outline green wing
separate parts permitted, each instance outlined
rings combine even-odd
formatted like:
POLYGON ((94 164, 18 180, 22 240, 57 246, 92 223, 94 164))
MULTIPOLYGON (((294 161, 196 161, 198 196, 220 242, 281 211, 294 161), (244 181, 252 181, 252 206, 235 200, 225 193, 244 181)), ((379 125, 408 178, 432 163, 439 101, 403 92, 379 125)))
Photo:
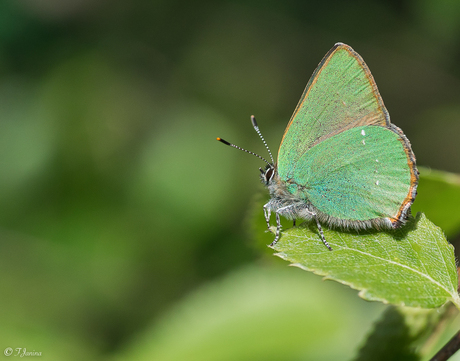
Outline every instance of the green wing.
POLYGON ((278 173, 283 180, 287 179, 288 170, 292 168, 306 151, 324 140, 347 129, 365 125, 379 125, 385 127, 390 125, 389 116, 381 98, 374 80, 367 66, 359 55, 348 45, 337 43, 325 56, 311 77, 285 131, 278 154, 278 173))
POLYGON ((415 158, 409 142, 400 129, 390 123, 389 117, 371 73, 361 57, 350 47, 344 44, 338 43, 325 56, 313 74, 286 129, 279 150, 277 168, 281 181, 285 182, 290 193, 311 202, 317 209, 326 215, 340 220, 363 221, 388 217, 396 225, 406 214, 415 197, 418 180, 418 174, 415 164, 415 158))
POLYGON ((403 143, 399 141, 400 136, 392 130, 378 126, 365 126, 351 129, 327 139, 314 147, 304 155, 292 170, 292 174, 294 182, 289 184, 290 191, 302 198, 308 199, 318 210, 329 216, 344 220, 363 221, 378 218, 397 218, 401 206, 405 201, 411 187, 411 170, 409 166, 403 143))

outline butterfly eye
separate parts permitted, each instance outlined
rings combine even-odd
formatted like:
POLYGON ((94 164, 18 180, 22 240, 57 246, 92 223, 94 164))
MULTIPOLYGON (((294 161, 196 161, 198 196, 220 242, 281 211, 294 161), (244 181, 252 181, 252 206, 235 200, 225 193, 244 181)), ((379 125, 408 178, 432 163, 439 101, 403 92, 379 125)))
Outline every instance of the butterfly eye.
POLYGON ((272 179, 274 175, 274 168, 270 167, 266 170, 265 175, 265 179, 267 183, 272 180, 272 179))

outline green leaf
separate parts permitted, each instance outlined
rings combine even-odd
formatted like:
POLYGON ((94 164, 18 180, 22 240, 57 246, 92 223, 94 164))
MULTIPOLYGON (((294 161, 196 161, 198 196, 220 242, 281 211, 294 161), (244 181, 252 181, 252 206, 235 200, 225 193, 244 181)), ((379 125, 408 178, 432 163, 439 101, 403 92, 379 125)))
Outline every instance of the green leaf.
POLYGON ((324 229, 324 235, 334 251, 329 251, 322 243, 316 227, 311 224, 289 229, 283 232, 280 240, 274 247, 278 256, 305 270, 311 271, 326 278, 340 282, 360 291, 359 296, 365 299, 404 306, 429 308, 438 307, 450 300, 460 309, 460 300, 457 290, 458 281, 453 246, 448 243, 441 229, 428 220, 424 215, 419 213, 415 219, 411 219, 404 227, 395 231, 380 231, 372 230, 357 232, 348 232, 324 229))
POLYGON ((411 208, 414 213, 419 212, 423 212, 437 225, 442 228, 448 237, 454 236, 460 232, 460 214, 459 210, 460 198, 460 175, 452 173, 422 167, 418 167, 420 173, 420 177, 417 196, 413 205, 411 208))

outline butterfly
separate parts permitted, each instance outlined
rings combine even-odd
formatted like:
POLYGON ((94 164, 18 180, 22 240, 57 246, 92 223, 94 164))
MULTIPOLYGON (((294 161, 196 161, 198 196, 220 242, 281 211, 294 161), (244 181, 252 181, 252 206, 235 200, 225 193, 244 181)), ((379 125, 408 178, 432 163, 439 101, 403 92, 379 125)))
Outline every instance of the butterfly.
POLYGON ((274 246, 280 238, 281 230, 280 216, 293 220, 300 219, 315 222, 322 241, 328 249, 332 250, 324 235, 321 224, 344 229, 397 229, 410 217, 410 208, 416 196, 419 175, 416 165, 416 160, 409 141, 400 128, 392 124, 373 77, 361 56, 346 44, 337 43, 324 57, 312 75, 286 128, 280 145, 276 163, 261 133, 255 118, 251 117, 253 126, 269 152, 271 162, 256 154, 219 138, 220 142, 257 156, 268 164, 260 169, 261 179, 269 191, 270 201, 263 206, 265 219, 269 230, 271 213, 275 213, 277 226, 274 240, 270 246, 274 246))

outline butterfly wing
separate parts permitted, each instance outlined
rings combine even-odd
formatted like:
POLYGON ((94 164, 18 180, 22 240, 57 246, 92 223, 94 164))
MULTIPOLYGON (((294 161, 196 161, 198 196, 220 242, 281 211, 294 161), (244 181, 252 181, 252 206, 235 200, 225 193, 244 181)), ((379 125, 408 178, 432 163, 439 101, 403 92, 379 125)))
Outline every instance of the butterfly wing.
POLYGON ((278 173, 282 181, 286 182, 290 192, 307 199, 319 210, 327 216, 342 220, 362 221, 387 217, 396 223, 405 216, 415 196, 418 177, 414 157, 409 142, 400 129, 390 123, 389 116, 371 73, 361 57, 350 47, 344 44, 338 43, 325 56, 313 74, 286 129, 278 154, 278 173))
POLYGON ((385 126, 390 123, 388 113, 379 94, 374 80, 367 66, 359 55, 348 45, 338 43, 329 51, 320 63, 310 79, 285 131, 278 153, 278 171, 281 177, 287 175, 288 171, 308 149, 328 138, 346 129, 363 125, 378 125, 385 126))
POLYGON ((397 221, 401 205, 405 203, 412 181, 411 172, 408 166, 404 145, 400 140, 400 135, 392 130, 378 126, 366 126, 349 129, 325 140, 312 148, 300 158, 293 171, 295 175, 295 182, 291 184, 295 193, 299 194, 313 204, 317 210, 328 216, 345 221, 364 221, 381 218, 388 218, 393 222, 397 221))

